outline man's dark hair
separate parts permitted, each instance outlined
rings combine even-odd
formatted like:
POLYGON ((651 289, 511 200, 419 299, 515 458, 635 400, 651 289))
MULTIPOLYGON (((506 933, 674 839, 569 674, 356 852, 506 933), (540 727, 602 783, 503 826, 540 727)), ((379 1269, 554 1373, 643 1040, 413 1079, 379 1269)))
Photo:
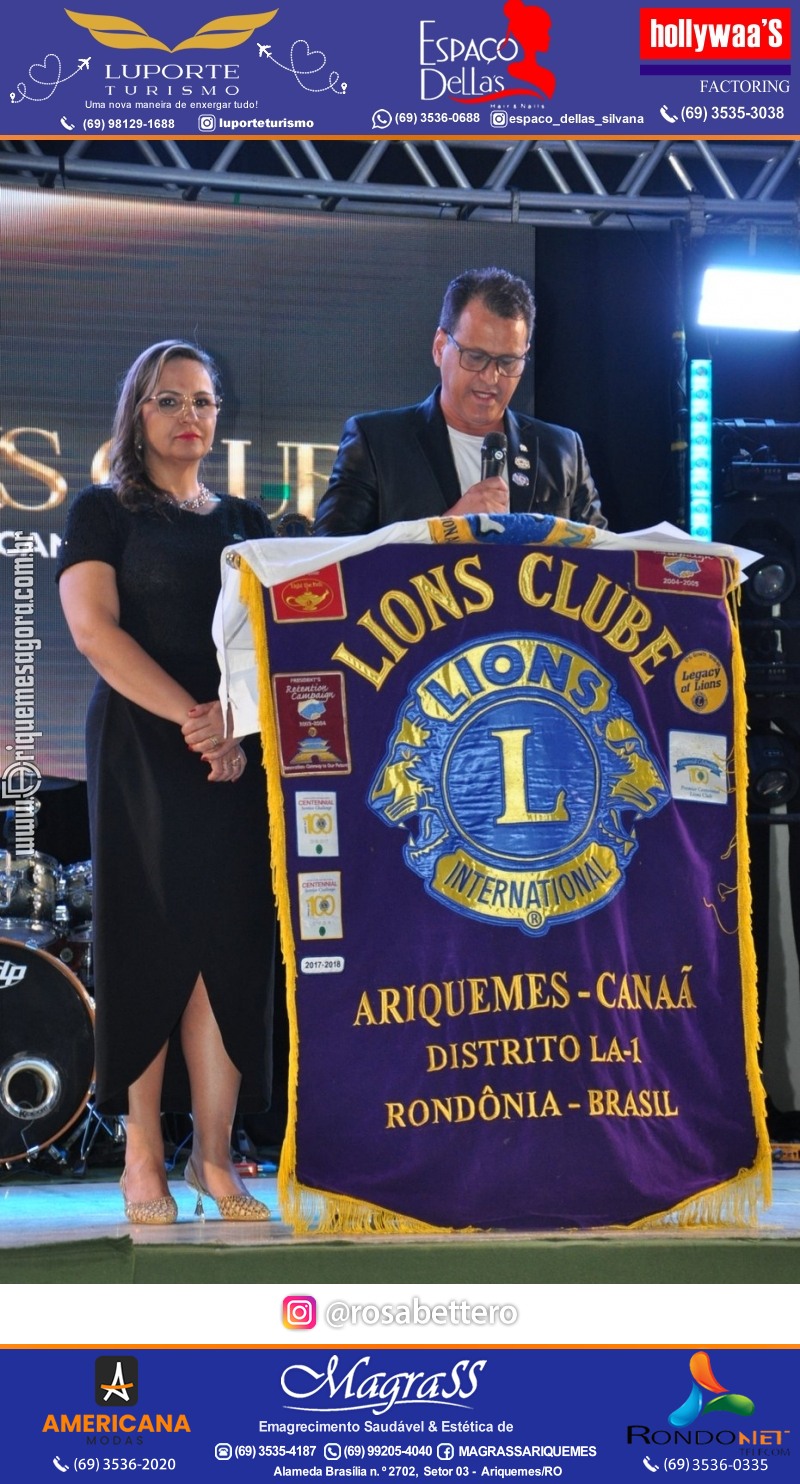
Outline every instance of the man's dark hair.
POLYGON ((524 319, 527 325, 529 337, 532 333, 535 314, 533 295, 524 280, 501 268, 468 269, 452 280, 446 289, 439 321, 440 327, 447 333, 453 332, 463 311, 471 300, 480 299, 491 314, 504 319, 524 319))

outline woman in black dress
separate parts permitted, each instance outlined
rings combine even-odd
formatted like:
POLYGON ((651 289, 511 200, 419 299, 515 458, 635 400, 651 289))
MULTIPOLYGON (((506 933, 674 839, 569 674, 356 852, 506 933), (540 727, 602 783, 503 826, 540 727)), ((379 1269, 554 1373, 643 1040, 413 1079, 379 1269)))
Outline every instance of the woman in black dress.
POLYGON ((275 916, 270 877, 264 782, 257 739, 235 740, 216 696, 220 679, 210 627, 220 586, 220 553, 233 542, 272 535, 268 520, 256 504, 210 492, 199 479, 200 464, 212 446, 220 400, 217 370, 203 350, 181 341, 166 341, 148 348, 134 361, 122 388, 112 436, 110 485, 85 489, 70 510, 59 562, 60 598, 73 640, 99 674, 87 717, 87 765, 95 893, 94 914, 97 1069, 96 1103, 99 1111, 126 1114, 126 1161, 122 1184, 126 1216, 132 1222, 161 1224, 175 1221, 178 1210, 166 1184, 161 1109, 192 1111, 194 1141, 185 1176, 198 1195, 209 1194, 226 1219, 266 1220, 269 1210, 247 1192, 231 1160, 231 1133, 236 1107, 253 1112, 269 1102, 271 1002, 275 916))

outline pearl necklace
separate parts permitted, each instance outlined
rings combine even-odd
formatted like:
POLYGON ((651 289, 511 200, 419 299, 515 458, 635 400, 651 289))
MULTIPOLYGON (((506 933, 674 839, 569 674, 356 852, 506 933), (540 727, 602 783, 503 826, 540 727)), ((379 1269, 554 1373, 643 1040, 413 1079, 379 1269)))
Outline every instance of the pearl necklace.
POLYGON ((170 493, 166 492, 171 503, 180 509, 194 511, 201 510, 215 498, 212 492, 201 482, 199 486, 198 495, 182 500, 170 493))

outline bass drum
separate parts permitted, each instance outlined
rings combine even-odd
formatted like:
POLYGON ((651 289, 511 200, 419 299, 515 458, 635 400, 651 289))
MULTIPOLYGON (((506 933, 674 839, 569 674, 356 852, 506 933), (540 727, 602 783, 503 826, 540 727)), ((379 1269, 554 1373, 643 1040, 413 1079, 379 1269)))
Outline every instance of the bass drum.
POLYGON ((53 1142, 73 1124, 87 1104, 94 1079, 94 1015, 91 1000, 75 975, 47 952, 9 938, 0 938, 0 1163, 30 1158, 53 1142))

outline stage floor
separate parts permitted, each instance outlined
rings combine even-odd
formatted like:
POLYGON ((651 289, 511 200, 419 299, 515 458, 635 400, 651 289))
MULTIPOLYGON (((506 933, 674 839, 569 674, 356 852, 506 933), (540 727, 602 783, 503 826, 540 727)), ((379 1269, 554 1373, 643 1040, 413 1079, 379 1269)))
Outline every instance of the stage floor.
POLYGON ((775 1167, 772 1203, 755 1226, 681 1227, 676 1223, 645 1231, 614 1228, 556 1233, 483 1233, 406 1237, 294 1235, 278 1218, 275 1177, 248 1181, 250 1191, 269 1206, 274 1219, 268 1223, 225 1223, 208 1203, 206 1220, 194 1218, 194 1195, 179 1179, 170 1183, 180 1210, 177 1224, 165 1227, 131 1226, 124 1220, 119 1186, 110 1178, 52 1180, 40 1185, 14 1178, 0 1186, 0 1282, 276 1282, 302 1277, 307 1281, 438 1281, 443 1278, 495 1282, 800 1282, 800 1163, 775 1167))

